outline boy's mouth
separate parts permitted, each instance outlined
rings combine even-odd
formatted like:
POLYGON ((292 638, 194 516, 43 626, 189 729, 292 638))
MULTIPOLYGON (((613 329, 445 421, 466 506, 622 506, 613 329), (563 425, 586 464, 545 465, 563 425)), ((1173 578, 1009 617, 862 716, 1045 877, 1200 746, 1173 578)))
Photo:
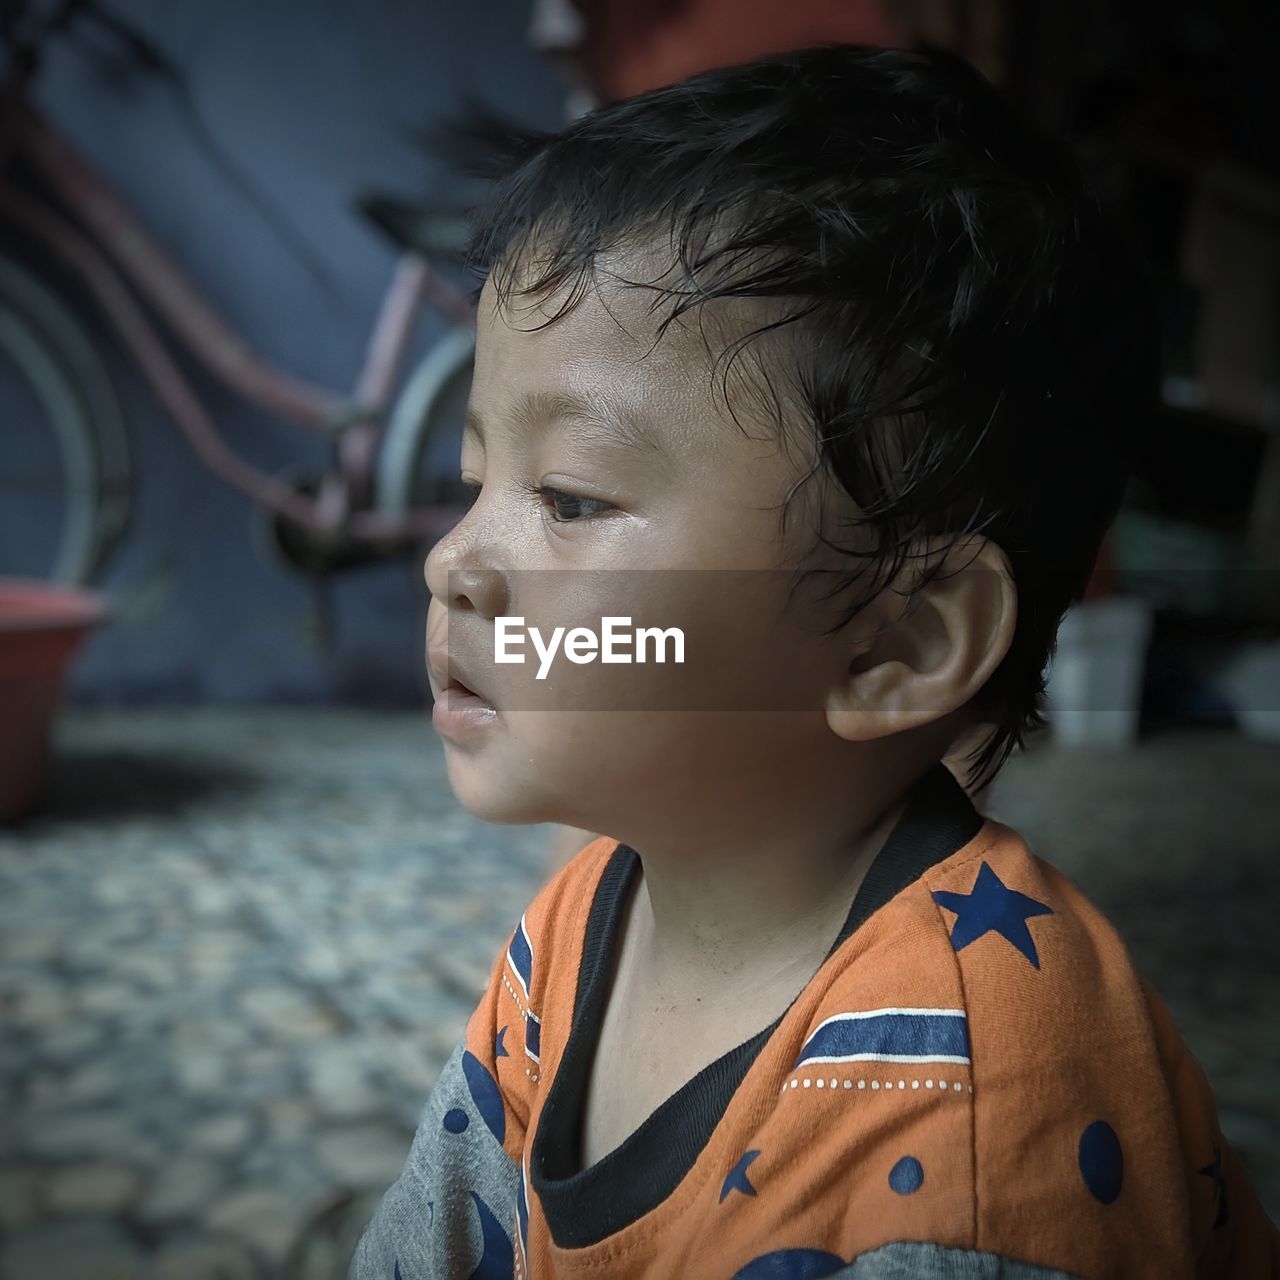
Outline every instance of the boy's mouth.
POLYGON ((447 693, 451 702, 455 705, 469 703, 482 707, 493 709, 493 703, 464 679, 457 669, 456 664, 443 655, 428 654, 428 667, 435 679, 442 696, 447 693))
POLYGON ((486 698, 455 677, 450 674, 444 686, 444 690, 450 694, 455 703, 461 700, 473 700, 478 704, 493 707, 486 698))
POLYGON ((481 735, 495 726, 500 718, 496 708, 481 694, 446 667, 446 673, 431 712, 433 725, 446 739, 455 743, 481 735))

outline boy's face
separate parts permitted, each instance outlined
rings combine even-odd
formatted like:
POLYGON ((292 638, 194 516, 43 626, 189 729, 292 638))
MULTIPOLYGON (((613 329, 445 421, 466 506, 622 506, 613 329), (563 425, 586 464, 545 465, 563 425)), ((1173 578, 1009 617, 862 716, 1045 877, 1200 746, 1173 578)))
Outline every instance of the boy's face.
POLYGON ((784 447, 774 418, 734 395, 734 424, 693 311, 658 340, 646 290, 607 284, 588 290, 570 313, 539 330, 560 302, 517 299, 500 313, 490 284, 480 297, 475 370, 460 476, 481 489, 466 517, 429 553, 427 642, 438 699, 446 654, 498 713, 479 729, 442 733, 451 783, 462 805, 481 819, 510 822, 560 822, 595 830, 627 831, 630 818, 660 806, 673 818, 749 810, 762 792, 785 796, 786 778, 843 745, 826 724, 822 697, 848 662, 839 638, 822 637, 809 591, 786 598, 793 579, 782 567, 811 566, 820 491, 817 476, 792 501, 785 534, 779 532, 779 507, 811 461, 803 442, 784 447), (495 618, 516 615, 547 638, 559 627, 584 626, 599 635, 603 616, 630 617, 632 627, 680 627, 685 636, 685 662, 613 664, 569 662, 562 647, 542 681, 532 640, 524 640, 524 665, 495 663, 495 618), (639 445, 622 438, 622 422, 648 441, 639 445))

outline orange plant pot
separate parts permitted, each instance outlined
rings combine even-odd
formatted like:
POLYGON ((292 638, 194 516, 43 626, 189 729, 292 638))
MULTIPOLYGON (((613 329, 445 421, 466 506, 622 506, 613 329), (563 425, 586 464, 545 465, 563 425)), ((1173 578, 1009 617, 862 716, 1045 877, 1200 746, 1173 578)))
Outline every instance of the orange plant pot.
POLYGON ((90 591, 19 578, 0 578, 0 821, 11 821, 30 812, 40 801, 48 770, 53 725, 69 665, 90 629, 112 616, 106 597, 90 591))

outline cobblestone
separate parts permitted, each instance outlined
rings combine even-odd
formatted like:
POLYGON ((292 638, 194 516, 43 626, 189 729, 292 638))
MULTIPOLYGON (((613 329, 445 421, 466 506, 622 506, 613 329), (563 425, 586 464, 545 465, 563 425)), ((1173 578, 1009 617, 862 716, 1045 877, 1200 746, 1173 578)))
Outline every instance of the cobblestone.
POLYGON ((137 1215, 142 1222, 153 1224, 195 1219, 225 1183, 227 1174, 221 1162, 185 1153, 160 1168, 137 1207, 137 1215))
POLYGON ((253 1257, 243 1245, 233 1240, 198 1237, 167 1244, 157 1253, 148 1280, 254 1280, 260 1273, 253 1257))
POLYGON ((0 1242, 0 1277, 73 1277, 77 1280, 138 1280, 145 1274, 146 1260, 144 1253, 120 1225, 105 1219, 51 1218, 43 1223, 18 1232, 0 1242))
POLYGON ((355 1185, 389 1185, 403 1168, 409 1152, 400 1139, 398 1127, 382 1123, 347 1124, 334 1128, 317 1138, 313 1146, 318 1165, 329 1172, 334 1178, 355 1185))
POLYGON ((95 1161, 52 1171, 46 1178, 49 1209, 56 1214, 101 1214, 118 1215, 129 1209, 136 1200, 142 1183, 142 1177, 133 1169, 106 1161, 95 1161))
MULTIPOLYGON (((44 812, 0 836, 0 1088, 16 1103, 0 1137, 0 1280, 71 1276, 89 1280, 340 1280, 348 1256, 345 1232, 362 1225, 403 1163, 428 1094, 488 978, 492 961, 543 876, 546 827, 487 826, 472 819, 451 798, 440 749, 425 714, 252 709, 67 711, 59 725, 53 786, 44 812)), ((1280 976, 1274 913, 1280 881, 1280 751, 1221 732, 1186 730, 1150 739, 1131 752, 1060 752, 1046 744, 1011 762, 993 789, 988 812, 1016 827, 1106 911, 1165 1000, 1216 1090, 1223 1124, 1275 1216, 1280 1207, 1280 976)))
POLYGON ((205 1213, 205 1218, 211 1228, 248 1243, 269 1258, 284 1258, 307 1217, 305 1209, 286 1189, 274 1184, 246 1185, 230 1192, 214 1201, 205 1213))
POLYGON ((34 1224, 43 1213, 43 1178, 32 1169, 0 1169, 0 1227, 9 1232, 34 1224))

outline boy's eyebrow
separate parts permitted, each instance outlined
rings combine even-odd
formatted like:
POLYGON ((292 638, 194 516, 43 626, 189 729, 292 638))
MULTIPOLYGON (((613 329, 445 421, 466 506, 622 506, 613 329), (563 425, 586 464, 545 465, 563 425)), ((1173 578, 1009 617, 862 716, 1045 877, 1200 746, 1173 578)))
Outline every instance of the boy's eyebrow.
MULTIPOLYGON (((534 391, 522 394, 511 410, 516 425, 532 433, 545 432, 555 421, 573 422, 581 438, 606 444, 620 444, 637 452, 662 452, 662 446, 649 425, 639 415, 623 410, 601 398, 576 395, 564 392, 534 391)), ((481 417, 469 402, 466 410, 464 431, 484 446, 484 431, 481 417)))

